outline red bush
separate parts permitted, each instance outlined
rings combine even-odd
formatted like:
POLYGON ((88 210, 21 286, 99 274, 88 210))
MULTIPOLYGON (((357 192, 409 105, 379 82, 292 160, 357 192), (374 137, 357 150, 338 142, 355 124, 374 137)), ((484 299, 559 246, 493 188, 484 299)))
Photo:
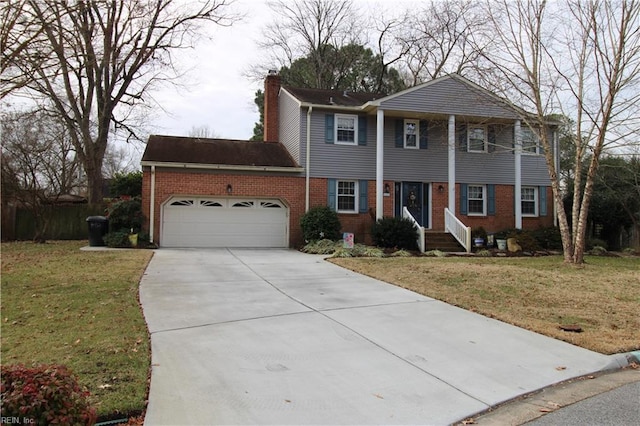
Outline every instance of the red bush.
POLYGON ((39 425, 59 424, 64 425, 93 425, 96 421, 96 411, 90 405, 87 399, 89 392, 81 388, 72 372, 64 366, 52 365, 42 365, 32 368, 28 368, 23 365, 10 365, 1 367, 2 418, 18 418, 39 425))

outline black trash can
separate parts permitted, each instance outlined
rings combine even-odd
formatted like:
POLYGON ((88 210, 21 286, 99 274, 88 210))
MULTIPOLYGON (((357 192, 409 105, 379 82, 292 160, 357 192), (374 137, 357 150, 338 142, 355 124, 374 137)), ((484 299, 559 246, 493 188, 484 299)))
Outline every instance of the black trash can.
POLYGON ((103 236, 108 233, 108 218, 101 216, 91 216, 86 219, 88 224, 89 236, 89 245, 93 247, 106 246, 103 240, 103 236))

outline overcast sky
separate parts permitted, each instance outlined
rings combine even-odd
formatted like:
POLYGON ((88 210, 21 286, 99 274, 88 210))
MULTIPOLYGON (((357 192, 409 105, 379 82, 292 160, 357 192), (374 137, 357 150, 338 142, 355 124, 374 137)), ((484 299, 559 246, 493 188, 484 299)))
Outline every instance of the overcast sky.
MULTIPOLYGON (((153 126, 149 131, 156 134, 179 135, 187 136, 192 128, 206 125, 217 137, 233 139, 248 139, 252 136, 254 124, 258 119, 258 112, 253 100, 256 90, 263 87, 263 81, 254 82, 245 76, 246 72, 251 66, 262 62, 263 57, 256 44, 262 29, 273 16, 265 0, 237 0, 232 7, 245 14, 245 18, 229 27, 216 27, 211 30, 212 40, 201 40, 195 48, 180 55, 180 65, 186 69, 191 69, 183 80, 186 87, 170 88, 158 92, 153 95, 165 111, 154 111, 153 126)), ((378 8, 380 4, 387 6, 395 6, 405 2, 386 0, 355 0, 354 3, 366 14, 372 8, 378 8)))
POLYGON ((153 94, 163 110, 154 110, 152 133, 172 135, 187 135, 193 127, 207 126, 217 137, 233 139, 247 139, 252 136, 254 123, 258 120, 258 112, 253 101, 255 92, 264 83, 251 81, 244 75, 250 66, 260 61, 260 53, 256 45, 261 29, 267 22, 270 11, 264 0, 238 0, 234 7, 247 15, 230 27, 216 27, 210 29, 212 40, 203 39, 199 41, 195 49, 182 52, 177 56, 180 67, 186 71, 185 76, 179 80, 184 83, 182 87, 169 87, 153 94))

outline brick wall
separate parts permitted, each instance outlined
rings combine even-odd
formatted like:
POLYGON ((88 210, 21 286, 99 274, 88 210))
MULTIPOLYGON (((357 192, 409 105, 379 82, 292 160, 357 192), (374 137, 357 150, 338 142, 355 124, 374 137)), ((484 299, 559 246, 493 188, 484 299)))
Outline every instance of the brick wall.
MULTIPOLYGON (((290 212, 290 246, 297 247, 303 244, 299 223, 305 209, 305 177, 275 176, 268 176, 186 171, 171 171, 164 169, 156 169, 155 225, 154 240, 160 245, 161 207, 172 195, 200 196, 278 198, 288 205, 290 212), (231 183, 233 190, 231 196, 227 192, 227 187, 231 183)), ((457 215, 466 225, 473 227, 483 226, 487 232, 495 232, 508 228, 513 228, 515 223, 513 204, 514 187, 510 186, 496 186, 496 215, 480 217, 457 215)), ((355 241, 371 244, 370 229, 375 220, 376 197, 375 192, 375 181, 368 181, 368 213, 354 214, 339 214, 343 232, 354 233, 355 241)), ((432 185, 432 230, 444 230, 444 209, 448 204, 448 193, 447 184, 435 182, 432 185), (443 188, 442 193, 437 189, 441 184, 443 188)), ((328 188, 327 179, 313 178, 310 182, 310 207, 327 205, 328 188)), ((530 229, 553 225, 552 189, 548 188, 547 199, 547 216, 535 218, 523 218, 523 228, 530 229)), ((147 220, 146 229, 149 230, 150 182, 150 170, 146 167, 143 172, 143 195, 142 204, 147 220)), ((390 186, 391 194, 383 198, 384 206, 384 216, 394 216, 394 181, 384 181, 390 186)), ((455 210, 459 211, 459 195, 457 197, 455 210)), ((461 188, 456 185, 457 195, 461 188)))
MULTIPOLYGON (((154 241, 161 245, 160 234, 162 206, 172 195, 199 196, 240 197, 275 198, 280 199, 289 207, 290 217, 290 239, 292 247, 299 245, 302 239, 299 221, 305 207, 304 187, 304 178, 300 177, 276 176, 266 176, 201 172, 185 172, 156 169, 155 196, 154 241), (229 184, 233 185, 231 196, 226 192, 229 184)), ((146 167, 143 171, 143 184, 142 205, 146 220, 146 229, 149 230, 150 192, 150 170, 146 167)))

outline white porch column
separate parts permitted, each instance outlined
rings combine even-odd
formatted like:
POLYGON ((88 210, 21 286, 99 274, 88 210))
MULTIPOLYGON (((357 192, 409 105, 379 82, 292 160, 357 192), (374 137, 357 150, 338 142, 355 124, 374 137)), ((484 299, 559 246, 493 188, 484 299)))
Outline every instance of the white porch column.
POLYGON ((376 219, 382 219, 384 212, 384 204, 383 206, 384 198, 383 194, 384 188, 384 114, 384 110, 378 108, 377 113, 376 146, 376 219))
POLYGON ((456 171, 455 167, 456 163, 455 158, 456 153, 455 120, 455 115, 450 115, 448 121, 448 207, 451 213, 455 214, 456 194, 455 188, 456 178, 456 171))
POLYGON ((516 120, 514 125, 515 129, 514 134, 514 150, 515 148, 514 156, 515 166, 514 164, 515 172, 514 196, 515 212, 515 229, 522 229, 522 220, 521 187, 522 184, 521 179, 521 164, 522 150, 521 127, 521 120, 516 120))

